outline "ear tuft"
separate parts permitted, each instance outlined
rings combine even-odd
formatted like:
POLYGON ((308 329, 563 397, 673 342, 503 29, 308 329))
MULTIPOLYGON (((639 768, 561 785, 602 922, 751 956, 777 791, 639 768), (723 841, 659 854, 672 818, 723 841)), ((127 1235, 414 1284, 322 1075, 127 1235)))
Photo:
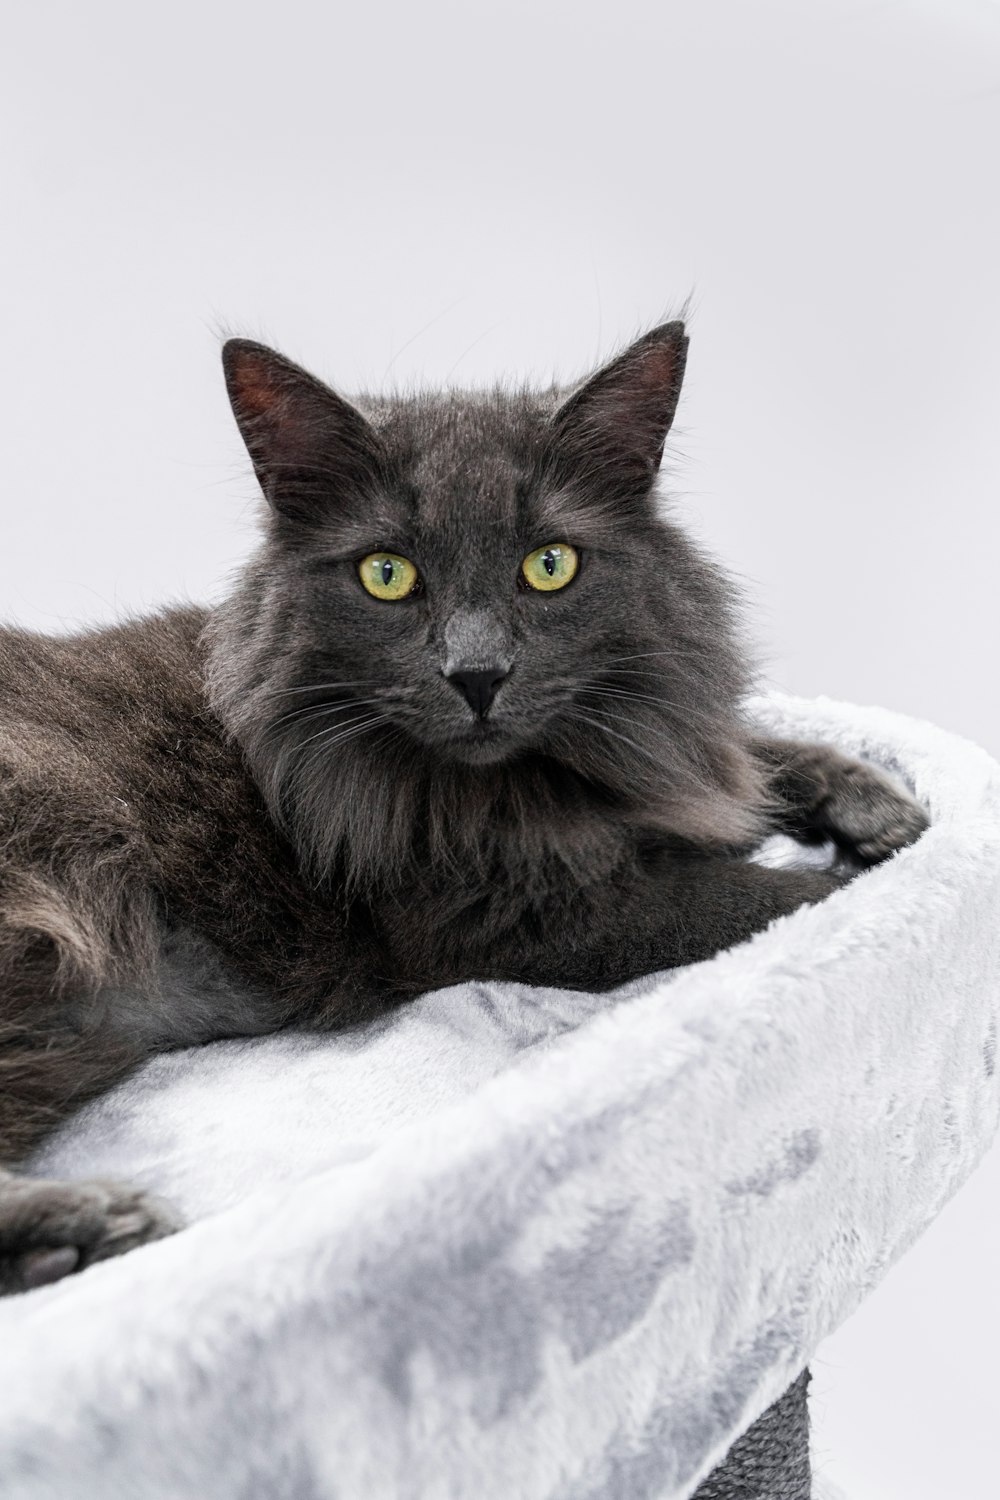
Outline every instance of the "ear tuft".
POLYGON ((683 322, 673 321, 654 328, 577 388, 557 411, 552 423, 552 448, 556 466, 598 485, 613 486, 633 497, 648 494, 662 457, 665 440, 673 420, 683 379, 688 341, 683 322))

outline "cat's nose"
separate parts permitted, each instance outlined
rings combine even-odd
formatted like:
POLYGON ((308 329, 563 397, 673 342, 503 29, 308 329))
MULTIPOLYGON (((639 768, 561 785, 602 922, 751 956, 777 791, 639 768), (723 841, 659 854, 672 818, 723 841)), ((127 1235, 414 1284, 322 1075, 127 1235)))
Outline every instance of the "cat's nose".
POLYGON ((481 670, 459 670, 449 674, 447 680, 463 695, 475 714, 480 718, 485 718, 499 687, 509 673, 504 668, 492 667, 481 670))

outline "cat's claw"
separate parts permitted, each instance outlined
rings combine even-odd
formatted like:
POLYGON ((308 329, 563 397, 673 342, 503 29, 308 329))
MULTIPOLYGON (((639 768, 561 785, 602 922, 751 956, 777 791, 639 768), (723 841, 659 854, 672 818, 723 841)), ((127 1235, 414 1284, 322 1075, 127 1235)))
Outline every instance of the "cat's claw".
POLYGON ((126 1184, 112 1181, 58 1182, 4 1177, 0 1190, 0 1295, 28 1290, 52 1283, 86 1267, 172 1233, 182 1226, 175 1209, 156 1197, 126 1184))

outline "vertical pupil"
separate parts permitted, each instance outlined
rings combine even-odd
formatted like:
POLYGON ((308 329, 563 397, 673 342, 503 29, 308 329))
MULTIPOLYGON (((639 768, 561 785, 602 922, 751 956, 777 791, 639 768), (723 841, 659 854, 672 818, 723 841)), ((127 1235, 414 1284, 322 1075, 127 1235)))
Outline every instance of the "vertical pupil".
POLYGON ((548 575, 553 576, 556 570, 557 554, 553 549, 549 549, 543 554, 542 561, 548 575))
POLYGON ((393 582, 394 566, 391 560, 385 559, 381 565, 381 577, 384 586, 388 587, 393 582))

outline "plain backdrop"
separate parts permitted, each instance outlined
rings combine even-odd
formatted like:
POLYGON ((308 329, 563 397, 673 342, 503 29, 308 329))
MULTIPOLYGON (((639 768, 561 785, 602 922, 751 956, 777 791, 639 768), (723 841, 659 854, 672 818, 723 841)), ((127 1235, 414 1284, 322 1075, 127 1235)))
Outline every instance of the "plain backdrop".
MULTIPOLYGON (((690 298, 693 348, 669 466, 679 511, 743 581, 770 683, 923 715, 1000 751, 996 682, 1000 349, 1000 5, 994 0, 858 4, 848 0, 680 0, 332 5, 37 3, 6 10, 0 85, 2 518, 0 614, 49 631, 181 598, 214 599, 252 543, 255 488, 225 402, 217 359, 220 329, 266 338, 347 391, 364 386, 575 375, 690 298)), ((1000 1160, 997 1154, 815 1362, 818 1464, 859 1500, 917 1500, 998 1493, 992 1442, 998 1407, 1000 1160)))

